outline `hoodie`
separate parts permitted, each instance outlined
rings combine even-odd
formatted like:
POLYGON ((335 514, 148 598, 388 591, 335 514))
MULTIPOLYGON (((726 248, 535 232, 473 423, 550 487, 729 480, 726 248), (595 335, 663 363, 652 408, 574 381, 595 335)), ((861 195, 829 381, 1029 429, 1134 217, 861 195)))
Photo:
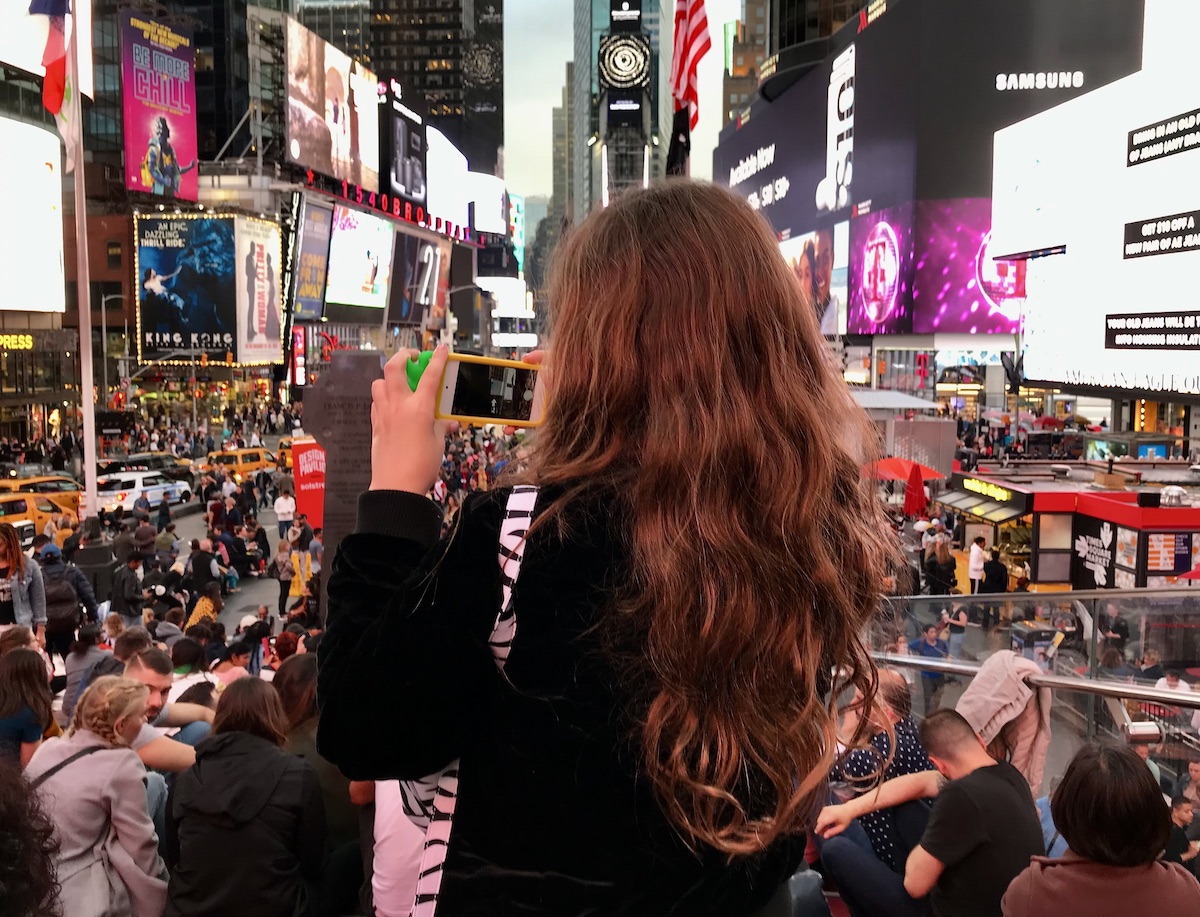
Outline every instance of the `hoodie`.
POLYGON ((165 917, 222 917, 233 914, 253 914, 257 917, 297 917, 314 914, 315 899, 312 889, 325 865, 325 816, 318 778, 312 765, 259 737, 237 731, 211 736, 196 747, 197 764, 177 777, 169 802, 164 854, 171 872, 165 917))
POLYGON ((1181 915, 1200 915, 1200 885, 1182 865, 1159 861, 1135 867, 1108 866, 1087 860, 1069 852, 1062 859, 1033 857, 1030 866, 1016 876, 1002 899, 1003 917, 1059 917, 1076 914, 1091 917, 1133 917, 1150 914, 1181 915))
POLYGON ((170 622, 162 621, 157 626, 155 633, 155 639, 159 642, 164 643, 169 651, 176 642, 185 635, 178 626, 170 622))

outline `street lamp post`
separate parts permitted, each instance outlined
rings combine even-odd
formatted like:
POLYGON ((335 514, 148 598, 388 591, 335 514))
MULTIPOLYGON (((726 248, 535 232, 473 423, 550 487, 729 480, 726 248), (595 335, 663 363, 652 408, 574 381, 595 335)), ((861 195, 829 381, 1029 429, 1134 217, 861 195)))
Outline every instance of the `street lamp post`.
POLYGON ((101 342, 101 352, 103 367, 103 388, 105 406, 106 410, 108 406, 108 365, 107 342, 107 303, 111 300, 123 300, 127 297, 123 294, 109 294, 102 297, 101 304, 102 337, 101 342))

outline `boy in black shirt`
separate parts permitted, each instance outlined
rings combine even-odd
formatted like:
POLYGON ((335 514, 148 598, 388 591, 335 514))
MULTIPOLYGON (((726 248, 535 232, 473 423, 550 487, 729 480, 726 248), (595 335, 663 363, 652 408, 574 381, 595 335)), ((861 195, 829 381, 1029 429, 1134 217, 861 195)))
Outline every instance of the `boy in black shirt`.
POLYGON ((1194 813, 1193 800, 1181 795, 1173 798, 1171 804, 1171 833, 1162 859, 1166 862, 1179 863, 1190 871, 1195 872, 1195 860, 1200 850, 1200 841, 1196 842, 1188 841, 1187 828, 1192 824, 1194 813))
POLYGON ((1012 879, 1029 865, 1031 857, 1045 853, 1040 824, 1029 786, 1021 774, 1007 762, 995 762, 965 718, 953 710, 941 709, 930 715, 920 726, 920 738, 934 766, 949 781, 938 794, 923 838, 907 859, 904 888, 915 899, 931 893, 935 917, 1001 917, 1001 900, 1012 879))

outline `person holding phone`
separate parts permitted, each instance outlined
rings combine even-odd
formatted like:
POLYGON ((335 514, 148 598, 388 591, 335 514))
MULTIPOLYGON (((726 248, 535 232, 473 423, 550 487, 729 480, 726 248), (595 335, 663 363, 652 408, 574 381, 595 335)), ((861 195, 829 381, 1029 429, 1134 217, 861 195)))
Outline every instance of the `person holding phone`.
POLYGON ((404 781, 407 813, 432 842, 420 856, 416 913, 512 915, 618 914, 756 915, 799 867, 805 846, 804 823, 833 763, 838 722, 828 693, 856 687, 868 705, 876 693, 875 671, 860 635, 875 609, 894 542, 862 466, 875 457, 875 435, 826 354, 819 326, 766 223, 738 197, 712 185, 675 181, 621 197, 564 238, 551 279, 553 333, 548 354, 529 355, 546 388, 545 414, 520 471, 466 498, 446 539, 438 543, 443 514, 427 496, 444 460, 446 425, 434 417, 448 352, 439 348, 413 391, 405 375, 412 351, 397 353, 373 387, 372 487, 359 500, 357 529, 342 541, 329 578, 328 628, 319 649, 319 751, 351 780, 404 781))

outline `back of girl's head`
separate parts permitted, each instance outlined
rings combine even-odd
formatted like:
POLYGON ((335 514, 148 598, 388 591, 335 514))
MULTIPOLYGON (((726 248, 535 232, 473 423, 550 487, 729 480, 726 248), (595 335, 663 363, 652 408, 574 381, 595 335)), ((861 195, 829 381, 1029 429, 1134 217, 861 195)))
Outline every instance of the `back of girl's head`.
POLYGON ((111 745, 124 745, 124 740, 117 734, 116 727, 120 721, 136 714, 140 708, 143 712, 149 689, 139 681, 118 676, 103 676, 90 684, 78 701, 71 726, 71 734, 81 730, 87 730, 99 736, 111 745))
POLYGON ((38 793, 31 792, 18 765, 0 757, 0 852, 0 913, 9 917, 58 917, 60 912, 57 906, 58 885, 55 872, 55 863, 59 847, 52 824, 41 807, 41 798, 38 793))
POLYGON ((294 728, 304 722, 317 716, 316 690, 317 668, 317 656, 310 654, 292 655, 282 662, 271 683, 278 693, 290 726, 294 728))
POLYGON ((80 627, 76 638, 71 647, 71 652, 83 654, 90 648, 98 646, 102 635, 101 626, 97 623, 89 623, 80 627))
POLYGON ((36 651, 26 648, 16 648, 0 657, 0 717, 12 716, 26 706, 32 709, 43 727, 49 725, 52 699, 46 665, 42 656, 36 651))
POLYGON ((207 667, 203 645, 187 636, 176 641, 171 648, 171 662, 175 670, 183 669, 185 674, 199 671, 205 671, 207 667))
POLYGON ((1100 864, 1128 867, 1152 863, 1164 849, 1170 832, 1170 818, 1158 783, 1144 761, 1126 746, 1104 746, 1093 744, 1084 747, 1077 753, 1051 797, 1051 811, 1053 822, 1073 853, 1100 864))
POLYGON ((875 672, 859 635, 876 606, 891 535, 860 466, 875 456, 877 436, 852 398, 770 229, 741 199, 712 185, 673 181, 617 199, 564 239, 551 268, 551 395, 531 458, 529 477, 543 485, 566 485, 566 495, 543 517, 567 524, 567 507, 586 490, 615 495, 628 526, 631 574, 606 625, 624 683, 635 693, 633 716, 641 725, 642 765, 667 813, 684 838, 732 853, 754 852, 799 827, 835 753, 837 716, 826 695, 830 669, 841 669, 871 702, 875 672))
POLYGON ((288 724, 278 693, 269 683, 257 678, 243 678, 230 683, 221 694, 213 722, 213 733, 245 732, 281 746, 286 739, 288 724))
POLYGON ((22 625, 16 625, 0 635, 0 658, 18 649, 30 649, 34 639, 33 632, 29 627, 22 625))
POLYGON ((125 631, 124 621, 120 614, 114 613, 110 613, 105 620, 105 628, 111 640, 119 637, 125 631))

